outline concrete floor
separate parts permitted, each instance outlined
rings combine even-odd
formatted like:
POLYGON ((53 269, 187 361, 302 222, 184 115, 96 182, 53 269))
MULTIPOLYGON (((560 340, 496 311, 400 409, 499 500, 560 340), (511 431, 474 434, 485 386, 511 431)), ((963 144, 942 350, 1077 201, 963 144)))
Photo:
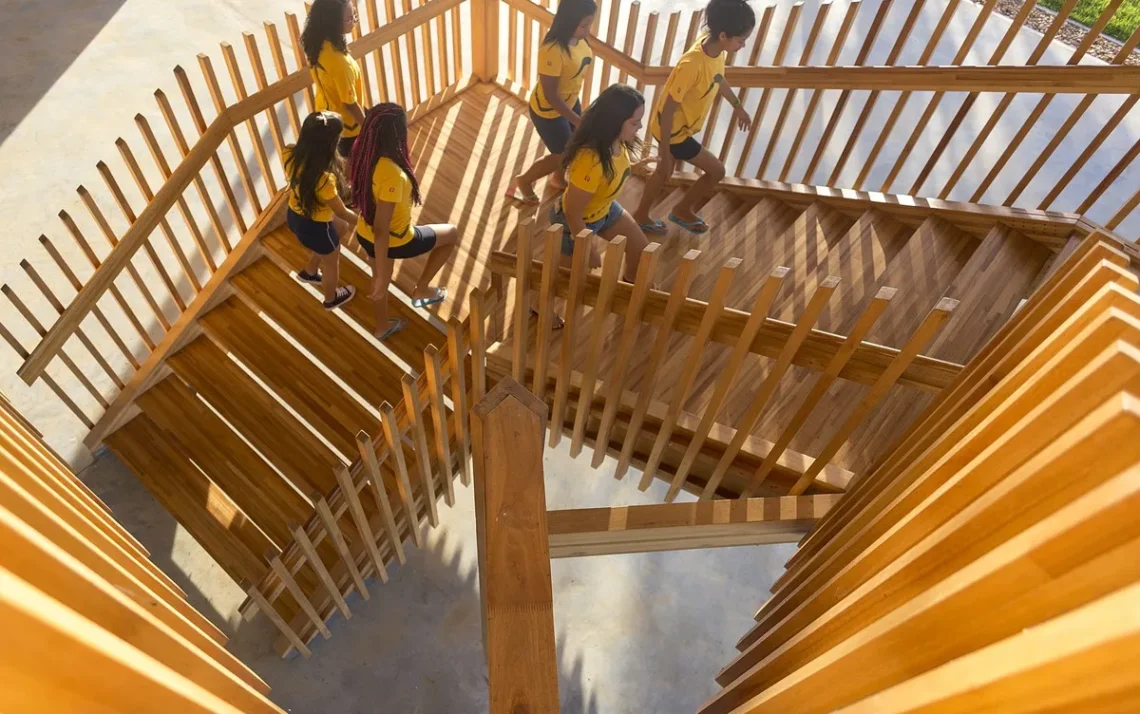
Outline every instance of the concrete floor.
MULTIPOLYGON (((333 714, 399 713, 448 714, 487 712, 487 689, 481 639, 473 491, 458 484, 456 507, 440 509, 441 526, 429 531, 424 549, 410 548, 407 565, 393 569, 388 585, 370 582, 371 601, 350 597, 351 621, 338 616, 330 623, 331 641, 314 640, 312 658, 281 661, 271 649, 276 630, 264 616, 246 624, 235 613, 244 595, 111 454, 106 454, 80 475, 151 552, 154 559, 188 594, 190 602, 231 636, 230 649, 270 684, 274 701, 289 712, 333 714)), ((795 546, 781 545, 553 560, 552 571, 562 710, 568 714, 689 714, 717 690, 713 676, 735 654, 734 643, 750 626, 753 614, 795 546)), ((548 451, 544 461, 549 509, 662 502, 666 485, 659 481, 646 493, 638 492, 636 471, 619 483, 612 478, 615 462, 608 458, 597 472, 588 468, 588 450, 576 461, 569 457, 566 439, 559 448, 548 451)))

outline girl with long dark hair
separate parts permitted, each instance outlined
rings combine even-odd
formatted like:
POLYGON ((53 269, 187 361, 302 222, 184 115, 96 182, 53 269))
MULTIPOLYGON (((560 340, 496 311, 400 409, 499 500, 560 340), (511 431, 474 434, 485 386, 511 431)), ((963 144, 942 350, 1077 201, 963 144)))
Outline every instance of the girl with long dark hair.
POLYGON ((346 36, 359 20, 354 0, 314 0, 301 37, 302 46, 310 67, 310 73, 315 85, 315 109, 333 111, 340 115, 344 127, 338 149, 341 155, 347 159, 364 120, 364 113, 361 103, 364 98, 361 70, 355 59, 348 54, 346 36))
POLYGON ((525 172, 512 180, 506 195, 527 205, 536 205, 541 202, 533 186, 542 178, 558 171, 553 184, 558 188, 564 188, 561 172, 562 155, 574 129, 579 123, 582 110, 580 96, 587 69, 594 59, 588 40, 597 10, 594 0, 563 0, 559 5, 554 19, 540 49, 538 58, 539 80, 530 97, 530 116, 536 131, 551 154, 538 160, 525 172))
POLYGON ((411 216, 412 205, 421 205, 420 186, 412 165, 408 143, 407 118, 405 110, 397 104, 381 103, 369 111, 351 158, 350 173, 354 204, 361 213, 356 225, 356 238, 372 261, 373 285, 370 296, 375 306, 376 325, 374 333, 382 341, 402 330, 408 324, 402 318, 388 318, 387 296, 394 270, 394 261, 428 255, 421 274, 410 296, 414 307, 425 307, 442 302, 447 296, 446 289, 429 285, 455 249, 459 236, 457 227, 445 224, 413 226, 411 216))
MULTIPOLYGON (((587 229, 609 241, 620 235, 626 237, 624 281, 633 282, 640 254, 648 244, 647 238, 636 222, 616 199, 633 171, 631 157, 641 148, 638 135, 643 125, 645 99, 639 92, 625 85, 614 85, 604 90, 585 112, 565 151, 563 165, 569 175, 569 184, 551 212, 551 223, 564 225, 562 248, 564 260, 573 253, 573 237, 587 229)), ((591 266, 598 263, 597 255, 591 246, 591 266)))
POLYGON ((345 207, 338 193, 338 187, 343 180, 343 161, 338 157, 337 148, 343 126, 339 116, 331 112, 315 112, 307 117, 302 126, 297 143, 284 149, 282 159, 289 186, 289 208, 286 218, 287 225, 304 247, 311 251, 311 257, 304 270, 297 274, 300 281, 321 285, 326 309, 336 309, 351 300, 356 291, 351 286, 338 288, 340 239, 339 232, 334 224, 334 217, 338 217, 349 225, 354 225, 358 219, 357 215, 345 207))
POLYGON ((725 167, 721 161, 695 138, 703 129, 713 103, 718 95, 733 105, 735 120, 744 131, 751 128, 751 118, 724 79, 726 56, 743 48, 756 23, 755 13, 745 0, 711 0, 706 9, 707 33, 682 56, 659 95, 650 123, 650 129, 660 148, 656 171, 646 184, 642 198, 634 216, 645 231, 662 235, 668 232, 664 223, 651 217, 650 210, 678 162, 688 161, 705 173, 688 189, 669 217, 670 222, 694 234, 705 234, 710 228, 694 210, 725 176, 725 167))

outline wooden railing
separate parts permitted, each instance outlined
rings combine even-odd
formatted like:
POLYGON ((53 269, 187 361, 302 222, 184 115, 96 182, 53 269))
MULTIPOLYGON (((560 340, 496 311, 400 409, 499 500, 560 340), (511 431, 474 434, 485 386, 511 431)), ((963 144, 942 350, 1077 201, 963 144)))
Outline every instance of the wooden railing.
MULTIPOLYGON (((793 4, 780 25, 775 4, 758 9, 759 24, 749 50, 731 58, 726 77, 753 116, 753 127, 742 140, 719 99, 714 107, 702 140, 725 161, 730 176, 863 190, 1087 214, 1109 229, 1117 229, 1140 204, 1140 194, 1107 195, 1140 152, 1140 141, 1122 151, 1119 144, 1133 135, 1123 123, 1140 97, 1140 67, 1122 64, 1140 43, 1140 30, 1132 34, 1109 65, 1078 65, 1120 4, 1111 2, 1064 65, 1039 64, 1076 4, 1068 2, 1040 39, 1024 65, 1001 64, 1035 4, 1026 1, 983 66, 961 66, 970 56, 979 35, 994 16, 997 0, 986 0, 960 42, 950 66, 927 66, 956 16, 974 4, 949 1, 927 38, 912 34, 926 3, 879 3, 864 35, 852 37, 851 28, 864 20, 859 0, 849 4, 840 27, 831 38, 820 38, 832 3, 793 4), (1123 102, 1097 129, 1094 137, 1073 130, 1099 97, 1123 96, 1123 102), (1079 94, 1081 98, 1058 127, 1037 125, 1058 94, 1079 94), (953 109, 946 92, 968 93, 949 122, 932 126, 933 115, 953 109), (864 66, 877 42, 891 44, 884 66, 864 66), (1022 151, 1021 161, 1010 161, 1030 136, 1048 139, 1042 151, 1022 151), (900 66, 908 41, 924 47, 914 66, 900 66), (1007 112, 1014 100, 1037 98, 1031 111, 1007 112), (797 93, 811 95, 801 116, 793 115, 797 93), (982 93, 1001 93, 996 108, 977 101, 982 93), (1001 153, 996 163, 979 159, 982 147, 1001 153), (880 102, 894 102, 885 121, 874 111, 880 102), (840 57, 858 48, 852 66, 838 66, 840 57), (918 101, 916 92, 933 92, 918 117, 918 101), (963 137, 962 124, 983 126, 973 137, 963 137), (1041 170, 1057 157, 1076 157, 1046 171, 1041 170), (837 98, 822 101, 826 89, 842 90, 837 98), (824 61, 817 60, 825 41, 831 43, 824 61), (1074 196, 1075 184, 1093 187, 1074 196), (826 121, 821 134, 813 137, 814 127, 826 121)), ((585 86, 587 100, 610 83, 628 81, 645 92, 651 104, 668 77, 673 63, 702 32, 700 13, 640 16, 640 3, 599 2, 598 27, 591 44, 597 59, 585 86)), ((497 71, 507 87, 525 96, 537 81, 536 47, 553 18, 549 0, 541 5, 531 0, 501 0, 500 9, 507 14, 507 63, 497 71)))

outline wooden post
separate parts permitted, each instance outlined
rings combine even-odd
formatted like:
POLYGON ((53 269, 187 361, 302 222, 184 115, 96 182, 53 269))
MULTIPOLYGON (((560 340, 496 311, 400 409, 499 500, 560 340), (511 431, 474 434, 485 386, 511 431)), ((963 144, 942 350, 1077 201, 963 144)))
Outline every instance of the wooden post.
MULTIPOLYGON (((384 526, 397 559, 400 564, 405 563, 406 559, 405 553, 380 469, 374 444, 370 436, 365 431, 359 431, 356 435, 356 441, 366 476, 371 486, 373 495, 382 518, 384 526)), ((387 581, 387 574, 382 571, 382 581, 387 581)))
POLYGON ((435 438, 434 443, 436 452, 440 465, 440 475, 444 482, 445 492, 445 500, 448 506, 454 506, 454 488, 451 467, 452 461, 447 424, 447 414, 444 402, 443 381, 440 357, 434 345, 430 345, 425 349, 424 357, 429 396, 429 403, 435 438))
POLYGON ((499 72, 499 12, 500 0, 472 0, 471 14, 473 27, 472 38, 472 72, 481 82, 495 82, 499 72))
POLYGON ((526 371, 528 332, 530 317, 530 267, 532 260, 532 252, 531 243, 534 231, 534 217, 527 217, 520 222, 516 234, 516 272, 514 282, 514 292, 515 302, 514 309, 513 366, 512 375, 516 381, 522 382, 526 371))
POLYGON ((472 420, 480 580, 491 714, 559 711, 557 663, 543 473, 543 436, 546 426, 546 406, 513 379, 505 378, 473 409, 472 420))

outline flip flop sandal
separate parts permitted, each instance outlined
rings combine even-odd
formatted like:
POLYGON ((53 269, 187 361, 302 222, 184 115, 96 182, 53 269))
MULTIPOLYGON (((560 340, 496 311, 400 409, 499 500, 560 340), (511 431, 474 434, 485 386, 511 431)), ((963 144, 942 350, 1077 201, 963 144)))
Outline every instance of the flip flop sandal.
POLYGON ((670 213, 669 220, 678 226, 696 235, 700 235, 708 232, 710 228, 704 220, 698 216, 695 221, 689 222, 684 221, 673 214, 670 213))
POLYGON ((539 196, 533 192, 529 195, 522 192, 517 188, 513 188, 508 190, 503 194, 506 198, 517 201, 528 206, 536 206, 540 204, 541 200, 539 196))
POLYGON ((648 234, 659 235, 665 235, 668 233, 668 229, 665 223, 659 220, 655 220, 650 223, 638 224, 642 231, 648 234))
POLYGON ((411 301, 413 306, 417 308, 422 308, 437 304, 446 299, 448 294, 446 289, 435 287, 433 296, 426 298, 416 298, 411 301))
MULTIPOLYGON (((554 320, 552 325, 552 329, 557 330, 563 329, 565 323, 563 318, 557 314, 553 314, 554 320)), ((537 319, 540 317, 539 313, 536 309, 532 307, 529 312, 537 319)))
POLYGON ((390 318, 387 323, 391 326, 384 333, 378 336, 378 338, 382 343, 394 335, 404 330, 409 324, 407 320, 403 318, 390 318))

